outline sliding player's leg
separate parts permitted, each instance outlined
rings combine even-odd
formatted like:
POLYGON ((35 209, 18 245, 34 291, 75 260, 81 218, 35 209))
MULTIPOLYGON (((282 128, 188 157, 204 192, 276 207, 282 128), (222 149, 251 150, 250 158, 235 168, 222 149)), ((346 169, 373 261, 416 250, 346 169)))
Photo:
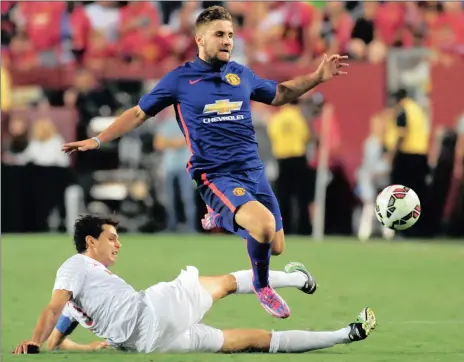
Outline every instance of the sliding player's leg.
MULTIPOLYGON (((214 302, 230 294, 246 294, 254 292, 253 283, 253 274, 251 270, 238 271, 227 275, 200 277, 197 268, 189 266, 179 274, 177 278, 172 281, 159 283, 145 290, 145 300, 153 314, 147 323, 155 323, 156 327, 149 327, 157 332, 153 334, 153 338, 143 350, 151 352, 164 352, 169 347, 175 336, 181 336, 190 330, 192 326, 198 324, 211 308, 214 302)), ((290 263, 285 267, 285 272, 271 271, 270 276, 271 285, 276 288, 295 287, 306 293, 313 288, 314 280, 310 274, 301 263, 290 263)), ((186 346, 183 341, 180 346, 186 346)), ((175 348, 180 348, 178 343, 175 348)), ((217 335, 217 331, 211 334, 217 335)))
POLYGON ((291 353, 302 353, 331 347, 338 344, 346 344, 366 339, 376 326, 376 320, 374 312, 369 308, 364 308, 354 322, 343 328, 333 331, 306 331, 300 330, 278 331, 269 331, 257 329, 237 329, 221 330, 201 324, 195 324, 187 331, 175 338, 162 352, 214 352, 230 353, 237 352, 291 353))
POLYGON ((226 175, 210 175, 202 174, 201 179, 202 183, 198 189, 205 203, 221 215, 222 227, 232 232, 246 237, 248 254, 250 258, 254 277, 253 284, 256 294, 265 310, 272 315, 281 318, 286 318, 291 314, 285 302, 269 285, 269 267, 272 242, 275 236, 276 224, 274 216, 268 209, 255 199, 253 193, 261 174, 255 175, 248 173, 242 177, 233 177, 226 175), (244 236, 242 230, 247 231, 244 236), (250 178, 248 181, 245 176, 250 178))
POLYGON ((251 351, 275 353, 298 353, 305 352, 332 347, 337 344, 345 344, 366 339, 376 325, 376 320, 374 312, 369 308, 364 308, 354 322, 343 328, 333 331, 305 331, 301 330, 279 331, 271 332, 263 330, 224 330, 223 335, 224 341, 219 352, 246 352, 251 351))
MULTIPOLYGON (((199 276, 199 283, 211 294, 213 301, 216 301, 231 294, 249 294, 254 293, 253 280, 253 274, 252 270, 241 270, 226 275, 214 276, 199 276)), ((316 283, 314 278, 302 263, 296 262, 291 262, 286 265, 284 271, 277 271, 271 270, 269 273, 269 283, 271 287, 276 289, 293 287, 301 290, 307 294, 312 294, 316 288, 316 283)))

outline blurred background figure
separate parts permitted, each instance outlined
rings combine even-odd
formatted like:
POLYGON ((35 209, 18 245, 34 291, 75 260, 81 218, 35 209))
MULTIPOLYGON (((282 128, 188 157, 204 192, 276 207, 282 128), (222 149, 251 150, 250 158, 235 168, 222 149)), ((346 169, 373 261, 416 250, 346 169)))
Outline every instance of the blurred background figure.
POLYGON ((195 232, 195 219, 196 209, 194 199, 194 187, 190 176, 186 171, 186 166, 191 155, 191 153, 187 146, 183 135, 179 128, 176 118, 174 110, 170 108, 167 112, 164 119, 158 128, 154 141, 154 146, 156 150, 163 152, 163 172, 164 176, 163 185, 164 205, 167 212, 167 230, 173 232, 177 231, 190 232, 195 232), (181 227, 180 224, 176 206, 178 196, 180 196, 185 223, 185 227, 181 227))
MULTIPOLYGON (((388 152, 387 157, 392 163, 390 184, 406 185, 414 190, 422 201, 422 210, 427 203, 427 191, 426 178, 429 172, 428 157, 429 146, 430 126, 428 118, 423 110, 416 101, 409 97, 406 90, 400 88, 393 96, 393 103, 394 113, 387 125, 387 141, 386 145, 388 152)), ((421 218, 415 226, 415 227, 405 231, 404 234, 415 233, 420 233, 424 218, 421 218)))
POLYGON ((387 109, 373 116, 370 121, 370 133, 364 143, 363 154, 363 160, 361 166, 357 172, 357 185, 358 195, 362 204, 362 209, 358 231, 358 238, 361 240, 366 240, 370 238, 372 234, 373 226, 376 221, 375 214, 375 201, 378 194, 383 188, 389 185, 390 177, 390 162, 385 156, 385 144, 384 146, 386 124, 390 110, 387 109))
POLYGON ((285 233, 289 234, 295 233, 302 234, 309 234, 311 231, 309 217, 309 201, 308 162, 306 158, 306 150, 310 136, 309 127, 297 100, 291 104, 279 108, 270 119, 268 126, 268 132, 271 143, 273 154, 278 163, 278 176, 275 184, 276 194, 279 201, 285 233), (296 214, 293 210, 297 210, 296 214))
POLYGON ((2 209, 2 231, 22 232, 64 230, 63 220, 79 212, 104 209, 124 218, 123 229, 131 232, 182 231, 195 232, 206 209, 184 169, 190 154, 170 108, 166 120, 151 119, 123 140, 116 140, 97 151, 64 158, 59 151, 62 141, 88 138, 110 123, 120 111, 131 107, 167 72, 195 58, 194 22, 198 13, 210 5, 223 5, 234 15, 235 47, 231 59, 249 66, 260 77, 282 81, 311 72, 324 54, 340 53, 350 55, 350 76, 323 85, 314 93, 306 95, 297 103, 279 109, 252 102, 253 121, 260 154, 281 206, 286 233, 309 234, 315 227, 327 234, 355 235, 365 240, 379 234, 372 210, 376 192, 388 183, 401 183, 415 190, 421 199, 423 212, 415 227, 397 237, 449 235, 462 238, 464 231, 463 141, 461 84, 464 71, 464 11, 462 2, 288 1, 72 1, 36 2, 2 1, 1 85, 2 209))
POLYGON ((28 124, 24 119, 17 117, 11 117, 8 122, 8 131, 9 137, 2 144, 2 162, 9 165, 24 165, 30 162, 31 155, 28 149, 29 145, 29 137, 28 124))

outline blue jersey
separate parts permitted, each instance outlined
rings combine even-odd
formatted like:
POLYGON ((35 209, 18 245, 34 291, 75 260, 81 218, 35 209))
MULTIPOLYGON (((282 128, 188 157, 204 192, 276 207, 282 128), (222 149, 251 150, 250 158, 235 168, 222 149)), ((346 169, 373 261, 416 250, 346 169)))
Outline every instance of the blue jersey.
POLYGON ((139 106, 148 115, 153 116, 166 107, 174 105, 178 123, 185 137, 187 145, 192 153, 186 167, 192 176, 208 172, 228 173, 263 168, 263 164, 259 157, 258 148, 251 116, 250 100, 271 104, 276 94, 277 82, 259 78, 251 69, 231 61, 219 68, 196 58, 194 62, 189 62, 177 68, 164 76, 151 92, 145 95, 140 99, 139 106))

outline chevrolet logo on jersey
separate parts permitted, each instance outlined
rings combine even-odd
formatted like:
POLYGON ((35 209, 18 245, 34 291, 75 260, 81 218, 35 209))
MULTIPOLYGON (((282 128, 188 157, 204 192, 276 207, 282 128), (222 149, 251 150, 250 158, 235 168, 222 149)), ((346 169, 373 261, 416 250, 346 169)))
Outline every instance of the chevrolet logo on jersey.
POLYGON ((234 111, 238 111, 241 109, 243 101, 231 102, 227 99, 228 100, 219 100, 214 103, 216 104, 209 104, 205 105, 203 112, 205 114, 212 114, 214 113, 218 115, 226 115, 230 114, 234 111))

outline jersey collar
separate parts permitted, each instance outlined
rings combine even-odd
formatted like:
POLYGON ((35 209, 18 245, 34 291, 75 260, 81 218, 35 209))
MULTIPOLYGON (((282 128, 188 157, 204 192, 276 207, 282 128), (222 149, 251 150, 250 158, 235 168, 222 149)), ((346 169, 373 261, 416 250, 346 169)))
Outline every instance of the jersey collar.
POLYGON ((193 63, 197 66, 201 68, 203 70, 214 72, 223 72, 226 68, 228 63, 225 64, 220 67, 218 67, 207 62, 206 62, 198 57, 198 55, 197 55, 193 63))

